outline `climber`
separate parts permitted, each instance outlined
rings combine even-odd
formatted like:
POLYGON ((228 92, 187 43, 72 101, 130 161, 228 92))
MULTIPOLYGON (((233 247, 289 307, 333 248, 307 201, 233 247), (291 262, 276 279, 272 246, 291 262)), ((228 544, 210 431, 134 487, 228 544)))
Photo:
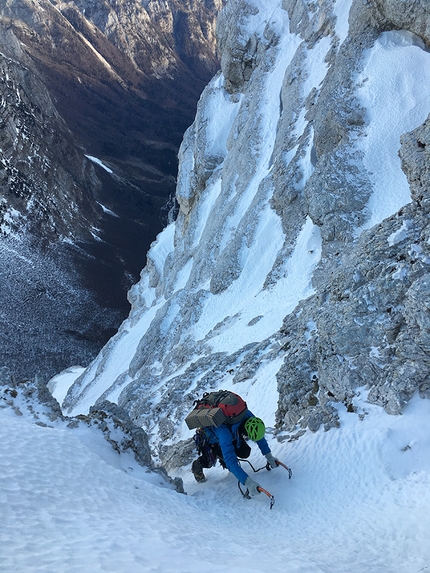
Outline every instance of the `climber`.
POLYGON ((244 459, 249 457, 251 449, 245 440, 249 439, 257 443, 261 452, 266 457, 269 468, 276 468, 279 462, 273 455, 265 438, 265 426, 262 420, 254 416, 251 411, 247 410, 244 418, 239 422, 231 425, 224 423, 218 427, 213 426, 198 429, 194 438, 199 455, 192 465, 192 472, 197 482, 202 483, 207 481, 202 468, 212 468, 218 459, 223 468, 227 469, 249 490, 249 494, 253 496, 259 493, 259 484, 252 480, 239 464, 238 458, 244 459))

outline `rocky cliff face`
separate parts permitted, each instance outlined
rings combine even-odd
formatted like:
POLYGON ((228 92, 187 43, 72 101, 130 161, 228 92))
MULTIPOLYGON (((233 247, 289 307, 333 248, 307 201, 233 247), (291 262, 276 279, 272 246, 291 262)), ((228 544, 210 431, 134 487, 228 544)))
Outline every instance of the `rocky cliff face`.
POLYGON ((103 2, 81 1, 73 2, 9 0, 0 6, 0 240, 2 281, 0 330, 3 342, 0 352, 0 363, 9 366, 16 376, 51 375, 68 364, 91 359, 129 311, 125 292, 137 278, 150 243, 166 221, 175 186, 178 148, 184 132, 192 121, 200 92, 218 68, 214 35, 215 19, 223 0, 211 2, 194 1, 103 2))
MULTIPOLYGON (((133 310, 116 335, 70 388, 62 407, 69 413, 85 412, 98 398, 116 401, 152 434, 152 443, 164 463, 174 465, 187 460, 177 444, 189 435, 182 421, 198 393, 210 388, 231 387, 253 402, 272 400, 280 440, 338 424, 335 402, 342 402, 352 411, 352 396, 367 386, 370 400, 396 415, 416 390, 428 397, 430 324, 429 303, 430 253, 428 144, 430 99, 423 86, 430 73, 427 2, 416 1, 405 11, 401 0, 308 0, 230 0, 219 16, 218 31, 222 70, 204 90, 194 123, 186 133, 181 147, 177 197, 181 209, 175 223, 167 227, 153 245, 139 283, 128 293, 133 310), (260 396, 259 382, 273 380, 274 395, 260 396)), ((61 377, 51 382, 53 392, 61 377)))

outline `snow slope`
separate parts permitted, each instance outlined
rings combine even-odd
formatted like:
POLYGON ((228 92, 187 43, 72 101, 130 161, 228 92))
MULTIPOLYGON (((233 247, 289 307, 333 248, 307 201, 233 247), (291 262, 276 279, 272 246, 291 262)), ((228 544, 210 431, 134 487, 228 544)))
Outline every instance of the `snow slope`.
MULTIPOLYGON (((211 573, 228 572, 235 573, 287 571, 297 573, 419 573, 430 571, 430 547, 428 540, 430 519, 430 401, 414 397, 401 417, 389 416, 377 407, 365 403, 365 392, 356 400, 357 414, 349 414, 341 407, 342 428, 327 432, 309 433, 296 442, 281 444, 268 438, 275 455, 293 468, 293 478, 288 481, 287 472, 280 468, 269 473, 264 470, 253 477, 275 495, 275 505, 270 511, 268 498, 262 494, 250 500, 243 500, 232 475, 218 467, 207 471, 208 482, 196 485, 187 467, 181 472, 188 495, 181 495, 163 485, 159 477, 147 473, 132 460, 118 455, 93 431, 59 426, 41 427, 28 417, 19 417, 8 407, 0 408, 0 571, 26 573, 211 573)), ((251 460, 258 468, 265 461, 254 449, 251 460)))
POLYGON ((364 163, 373 180, 373 192, 368 204, 369 217, 363 228, 367 229, 393 214, 411 200, 409 186, 398 157, 401 135, 416 128, 426 120, 430 109, 430 93, 423 87, 430 82, 430 56, 421 39, 409 31, 392 31, 382 33, 371 49, 366 51, 364 67, 357 81, 360 86, 358 93, 360 101, 367 111, 368 126, 365 137, 358 146, 364 152, 364 163))

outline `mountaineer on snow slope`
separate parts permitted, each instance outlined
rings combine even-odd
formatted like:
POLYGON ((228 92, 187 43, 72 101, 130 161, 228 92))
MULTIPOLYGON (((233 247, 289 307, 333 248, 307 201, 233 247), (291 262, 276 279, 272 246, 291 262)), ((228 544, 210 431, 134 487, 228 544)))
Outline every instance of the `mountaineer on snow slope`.
POLYGON ((192 472, 197 482, 202 483, 207 480, 202 469, 213 467, 218 460, 222 466, 230 471, 247 489, 249 494, 253 496, 260 493, 261 487, 240 466, 239 459, 245 459, 250 456, 251 448, 245 440, 249 439, 256 442, 262 454, 266 457, 268 470, 276 468, 280 462, 273 455, 265 437, 265 426, 263 421, 252 413, 248 408, 245 401, 235 393, 228 391, 205 393, 202 399, 195 402, 195 409, 185 418, 189 429, 197 428, 194 438, 199 456, 192 464, 192 472))

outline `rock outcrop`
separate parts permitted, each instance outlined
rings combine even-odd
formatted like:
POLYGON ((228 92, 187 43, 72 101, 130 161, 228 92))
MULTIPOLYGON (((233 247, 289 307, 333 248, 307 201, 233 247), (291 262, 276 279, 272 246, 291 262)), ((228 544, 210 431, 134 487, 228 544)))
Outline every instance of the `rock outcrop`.
POLYGON ((183 484, 181 478, 171 478, 164 468, 155 468, 151 456, 147 435, 143 429, 135 426, 129 418, 128 414, 115 404, 106 401, 93 408, 88 415, 75 418, 70 418, 63 416, 59 404, 52 396, 43 380, 37 377, 33 380, 23 380, 16 384, 7 368, 3 367, 0 370, 0 408, 10 408, 17 416, 24 417, 28 420, 42 427, 55 428, 65 431, 71 431, 76 428, 84 428, 90 438, 90 442, 98 440, 101 435, 109 444, 119 457, 132 455, 136 463, 147 471, 157 473, 173 488, 180 493, 184 493, 183 484))

